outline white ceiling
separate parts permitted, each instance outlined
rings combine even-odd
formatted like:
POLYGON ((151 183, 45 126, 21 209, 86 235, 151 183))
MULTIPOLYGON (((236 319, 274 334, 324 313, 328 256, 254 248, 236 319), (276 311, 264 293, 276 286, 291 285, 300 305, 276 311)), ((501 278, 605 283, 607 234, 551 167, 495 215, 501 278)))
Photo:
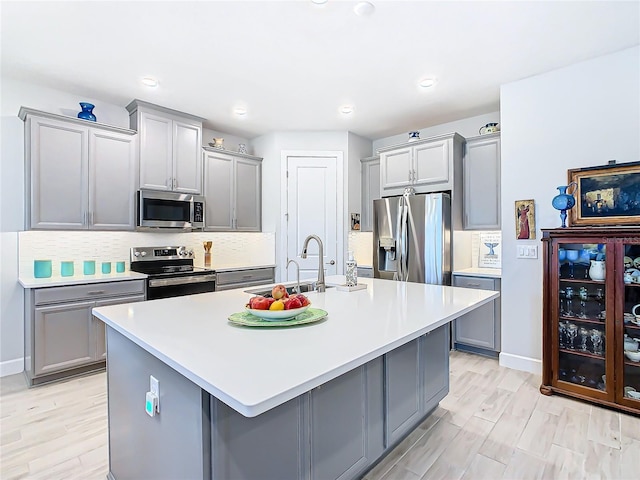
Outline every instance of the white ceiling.
POLYGON ((500 85, 640 44, 640 1, 389 1, 371 0, 376 8, 372 16, 359 17, 352 11, 356 1, 330 0, 322 7, 305 0, 289 1, 103 2, 2 2, 2 75, 78 94, 81 100, 89 98, 124 106, 137 98, 207 118, 206 127, 249 138, 277 130, 346 130, 374 139, 498 110, 500 85), (418 91, 417 82, 426 75, 435 75, 439 83, 429 91, 418 91), (147 74, 159 78, 160 86, 152 90, 139 84, 139 79, 147 74), (246 117, 240 119, 231 112, 236 105, 248 108, 246 117), (346 117, 337 111, 344 104, 353 104, 355 111, 346 117))

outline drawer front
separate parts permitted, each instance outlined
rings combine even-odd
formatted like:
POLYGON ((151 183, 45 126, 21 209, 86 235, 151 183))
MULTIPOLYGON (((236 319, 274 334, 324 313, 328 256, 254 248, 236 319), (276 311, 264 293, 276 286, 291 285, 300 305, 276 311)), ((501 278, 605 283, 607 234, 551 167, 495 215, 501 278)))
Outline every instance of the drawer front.
POLYGON ((34 294, 34 299, 35 305, 64 302, 79 300, 95 299, 114 296, 125 296, 137 294, 144 294, 145 290, 145 280, 134 280, 130 281, 123 281, 99 283, 35 289, 34 294))
POLYGON ((372 268, 362 267, 358 267, 357 269, 357 273, 359 277, 364 278, 373 278, 373 270, 372 268))
POLYGON ((231 284, 238 284, 241 286, 247 283, 251 283, 259 281, 264 281, 264 283, 273 283, 274 279, 274 267, 267 267, 269 268, 264 268, 241 270, 226 272, 217 272, 217 285, 220 286, 231 284))
POLYGON ((475 277, 461 276, 454 276, 454 286, 458 287, 478 289, 488 290, 492 290, 494 291, 499 290, 494 279, 486 278, 475 277))

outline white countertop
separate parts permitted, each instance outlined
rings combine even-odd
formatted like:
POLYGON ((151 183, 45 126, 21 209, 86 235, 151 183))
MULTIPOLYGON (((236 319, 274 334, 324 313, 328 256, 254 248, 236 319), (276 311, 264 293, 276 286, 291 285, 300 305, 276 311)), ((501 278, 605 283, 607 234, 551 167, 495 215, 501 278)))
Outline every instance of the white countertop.
MULTIPOLYGON (((227 321, 228 316, 243 309, 250 296, 241 289, 96 308, 94 315, 220 400, 247 417, 256 416, 420 336, 497 297, 499 292, 373 279, 360 279, 369 286, 361 291, 345 292, 329 288, 325 293, 308 293, 313 307, 326 310, 329 314, 324 321, 289 328, 249 327, 237 326, 227 321)), ((327 285, 344 283, 344 276, 327 277, 327 285)))
POLYGON ((120 281, 146 279, 147 275, 131 271, 127 271, 122 273, 101 274, 89 275, 76 275, 68 277, 54 276, 47 278, 27 278, 21 277, 17 280, 25 288, 38 288, 58 286, 63 286, 120 281))
POLYGON ((477 268, 471 268, 456 270, 452 273, 455 275, 460 275, 478 277, 501 278, 501 269, 491 268, 477 268))

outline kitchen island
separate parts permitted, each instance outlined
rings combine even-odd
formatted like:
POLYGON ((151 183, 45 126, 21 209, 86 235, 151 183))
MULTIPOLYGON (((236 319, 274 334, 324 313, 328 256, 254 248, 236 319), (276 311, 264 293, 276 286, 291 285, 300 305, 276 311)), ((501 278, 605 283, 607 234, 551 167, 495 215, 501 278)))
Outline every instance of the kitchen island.
MULTIPOLYGON (((367 289, 348 293, 329 287, 326 292, 308 294, 313 307, 328 311, 328 317, 320 322, 285 328, 251 328, 233 325, 226 320, 232 314, 242 310, 250 295, 239 289, 94 309, 94 314, 107 324, 110 477, 119 480, 132 478, 229 479, 312 479, 357 478, 412 430, 448 393, 449 322, 499 296, 496 292, 362 278, 367 289), (145 393, 149 390, 150 374, 159 380, 159 412, 152 418, 145 413, 145 393)), ((327 285, 342 283, 343 277, 327 277, 327 285)))

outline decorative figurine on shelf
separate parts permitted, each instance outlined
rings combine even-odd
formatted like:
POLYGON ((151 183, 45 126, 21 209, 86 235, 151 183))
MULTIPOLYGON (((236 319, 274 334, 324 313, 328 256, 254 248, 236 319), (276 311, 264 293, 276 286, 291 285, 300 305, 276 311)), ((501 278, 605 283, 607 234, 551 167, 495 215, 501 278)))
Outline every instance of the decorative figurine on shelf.
POLYGON ((93 104, 84 102, 79 102, 82 109, 77 116, 78 118, 83 119, 90 121, 96 122, 97 120, 96 116, 93 114, 93 110, 95 107, 93 104))
POLYGON ((247 151, 246 144, 242 143, 241 142, 238 146, 238 153, 245 154, 247 154, 247 151))
POLYGON ((409 142, 412 142, 420 140, 420 132, 418 131, 412 131, 410 132, 409 133, 409 142))
POLYGON ((575 199, 573 196, 577 188, 577 184, 575 182, 571 182, 568 186, 559 186, 557 187, 559 194, 555 196, 552 200, 552 206, 556 209, 560 211, 560 216, 562 223, 561 227, 566 228, 566 224, 567 210, 569 210, 575 206, 575 199), (575 187, 572 193, 567 193, 567 191, 571 186, 575 187))

